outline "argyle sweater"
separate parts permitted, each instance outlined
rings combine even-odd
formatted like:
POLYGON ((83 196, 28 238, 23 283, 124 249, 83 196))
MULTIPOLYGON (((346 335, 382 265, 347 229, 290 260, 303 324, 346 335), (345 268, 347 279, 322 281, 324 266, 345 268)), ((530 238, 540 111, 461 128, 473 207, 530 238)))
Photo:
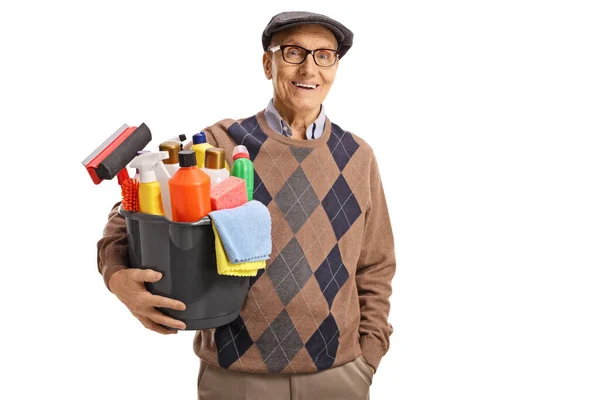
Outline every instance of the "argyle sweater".
MULTIPOLYGON (((393 330, 388 321, 392 280, 396 267, 393 236, 385 197, 376 160, 371 147, 362 139, 326 119, 325 129, 321 137, 314 140, 297 140, 280 135, 269 127, 263 111, 251 117, 237 120, 226 119, 204 129, 208 143, 224 149, 230 166, 234 146, 241 144, 247 146, 255 171, 253 198, 268 207, 272 221, 272 252, 265 268, 250 280, 249 293, 238 318, 225 326, 197 331, 194 340, 194 351, 204 362, 232 370, 259 373, 293 373, 314 372, 345 364, 362 355, 375 370, 389 347, 389 338, 393 330)), ((119 202, 110 213, 103 237, 98 243, 98 266, 106 284, 113 273, 128 264, 126 227, 124 219, 117 212, 119 202)))

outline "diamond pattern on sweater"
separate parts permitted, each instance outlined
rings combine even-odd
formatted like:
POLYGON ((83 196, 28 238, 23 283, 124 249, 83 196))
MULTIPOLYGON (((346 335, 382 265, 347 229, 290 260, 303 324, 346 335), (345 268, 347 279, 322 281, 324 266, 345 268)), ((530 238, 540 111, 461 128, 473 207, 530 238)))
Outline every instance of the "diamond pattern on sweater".
POLYGON ((245 145, 248 150, 250 156, 250 160, 253 162, 259 152, 261 147, 268 137, 260 128, 255 115, 245 120, 241 124, 234 122, 228 129, 228 133, 235 141, 237 143, 241 145, 245 145))
POLYGON ((247 332, 244 322, 240 316, 233 321, 226 325, 216 328, 214 336, 218 351, 218 361, 220 366, 227 368, 243 355, 250 347, 254 343, 247 332))
POLYGON ((325 260, 317 270, 315 273, 315 277, 318 282, 323 293, 329 305, 330 310, 335 297, 341 288, 348 279, 349 278, 349 274, 342 260, 338 245, 335 246, 325 260))
POLYGON ((335 319, 331 313, 330 313, 317 330, 305 345, 318 370, 323 370, 332 366, 335 360, 335 357, 339 343, 339 330, 335 319))
POLYGON ((298 162, 298 163, 302 163, 305 158, 315 149, 313 148, 300 148, 302 147, 295 148, 291 147, 290 149, 296 158, 298 162))
POLYGON ((254 172, 254 182, 253 199, 259 201, 266 206, 271 202, 272 198, 268 190, 264 184, 263 184, 262 180, 255 170, 254 172))
POLYGON ((256 342, 264 361, 270 372, 279 372, 283 370, 304 345, 297 332, 292 321, 287 313, 284 309, 265 331, 256 342))
POLYGON ((362 212, 358 203, 342 174, 340 174, 338 178, 328 193, 323 200, 322 204, 328 216, 338 240, 345 234, 362 212))
POLYGON ((301 228, 316 208, 320 203, 300 165, 275 197, 276 202, 295 234, 301 228))
MULTIPOLYGON (((244 364, 260 353, 263 360, 244 367, 255 371, 292 372, 299 362, 303 369, 311 359, 317 370, 329 369, 335 362, 340 336, 338 321, 343 324, 348 307, 342 299, 335 300, 350 275, 342 259, 338 242, 349 230, 361 214, 361 209, 342 173, 349 174, 355 187, 362 180, 354 177, 363 173, 355 166, 345 168, 359 147, 351 134, 334 124, 326 146, 314 148, 286 146, 270 138, 262 130, 255 116, 230 126, 228 133, 236 143, 245 145, 255 166, 254 198, 268 207, 272 217, 273 252, 264 269, 250 279, 250 293, 239 318, 230 324, 216 329, 214 336, 221 366, 234 369, 243 368, 241 357, 252 349, 244 358, 244 364), (291 362, 297 354, 304 354, 300 361, 291 362), (296 310, 293 315, 288 314, 289 310, 296 310)), ((348 238, 352 246, 354 238, 348 238)))
POLYGON ((335 161, 340 171, 343 171, 349 161, 359 147, 358 143, 353 138, 351 134, 345 131, 333 122, 331 125, 331 135, 327 143, 335 161))
POLYGON ((285 306, 293 299, 306 283, 313 273, 303 252, 297 240, 294 237, 281 252, 279 256, 266 269, 267 273, 273 283, 276 291, 285 306))

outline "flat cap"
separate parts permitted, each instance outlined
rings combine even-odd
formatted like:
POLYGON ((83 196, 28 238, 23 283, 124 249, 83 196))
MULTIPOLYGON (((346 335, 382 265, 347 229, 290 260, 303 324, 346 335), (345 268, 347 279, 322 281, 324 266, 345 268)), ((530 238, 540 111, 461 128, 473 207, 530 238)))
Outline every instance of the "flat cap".
POLYGON ((324 15, 310 12, 300 11, 292 11, 290 12, 282 12, 272 17, 263 32, 262 37, 263 51, 267 51, 269 45, 273 34, 278 31, 289 28, 305 24, 319 24, 331 30, 337 39, 338 44, 339 58, 341 59, 344 54, 349 50, 352 45, 353 39, 353 32, 339 22, 324 15))

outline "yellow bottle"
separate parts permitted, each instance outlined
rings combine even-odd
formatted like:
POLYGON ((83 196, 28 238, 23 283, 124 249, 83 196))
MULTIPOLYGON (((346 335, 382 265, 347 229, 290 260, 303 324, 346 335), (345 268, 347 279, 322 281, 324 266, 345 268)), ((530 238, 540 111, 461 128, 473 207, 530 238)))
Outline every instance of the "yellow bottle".
POLYGON ((157 163, 162 162, 159 153, 145 153, 140 155, 139 155, 131 162, 130 167, 139 169, 140 174, 139 195, 139 206, 140 212, 149 214, 165 216, 164 214, 161 195, 160 184, 157 180, 154 169, 157 163))
POLYGON ((196 166, 199 168, 204 168, 205 154, 206 149, 214 147, 209 143, 206 142, 206 137, 204 131, 193 135, 193 144, 191 148, 196 154, 196 166))

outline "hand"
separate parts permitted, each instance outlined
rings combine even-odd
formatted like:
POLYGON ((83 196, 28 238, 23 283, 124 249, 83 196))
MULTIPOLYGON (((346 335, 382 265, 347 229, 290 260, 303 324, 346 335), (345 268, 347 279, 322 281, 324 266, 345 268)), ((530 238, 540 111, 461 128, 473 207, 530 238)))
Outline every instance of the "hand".
POLYGON ((161 307, 184 311, 186 307, 184 303, 176 300, 151 294, 145 287, 144 282, 157 282, 162 278, 162 274, 152 270, 147 270, 135 268, 125 268, 116 272, 110 277, 108 285, 110 291, 116 295, 120 301, 124 303, 132 314, 147 328, 161 334, 176 334, 177 330, 171 330, 166 328, 160 324, 174 328, 185 329, 185 324, 181 321, 168 317, 154 307, 161 307))

